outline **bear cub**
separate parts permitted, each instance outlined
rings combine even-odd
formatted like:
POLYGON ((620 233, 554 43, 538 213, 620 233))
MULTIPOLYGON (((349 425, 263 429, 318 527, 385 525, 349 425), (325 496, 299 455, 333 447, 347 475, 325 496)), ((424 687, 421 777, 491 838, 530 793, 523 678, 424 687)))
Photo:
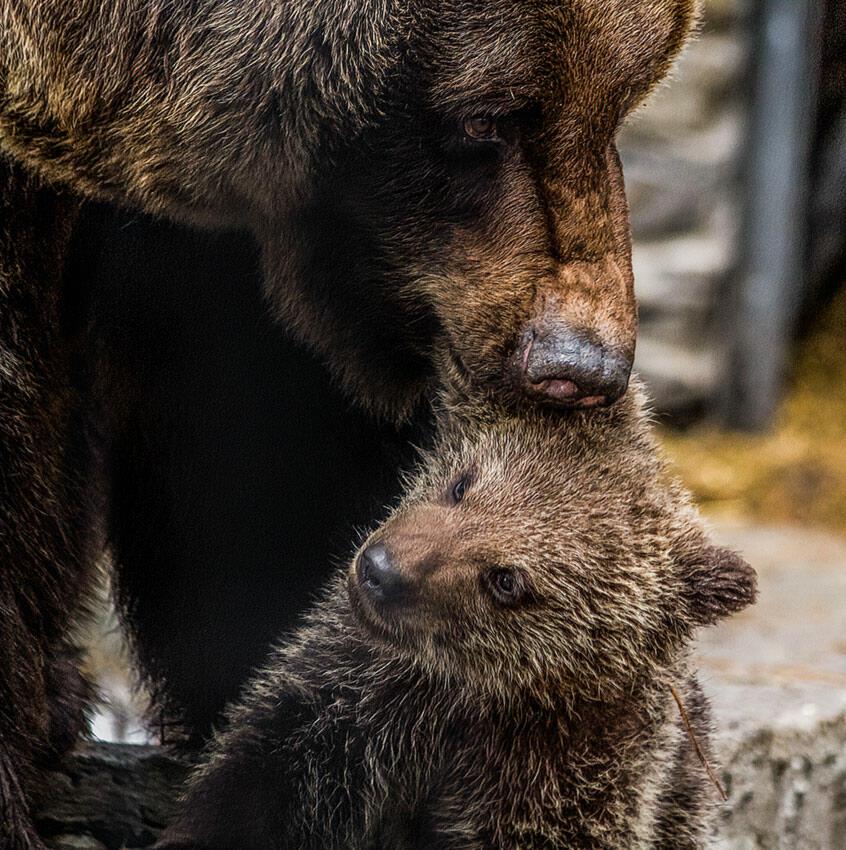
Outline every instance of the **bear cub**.
POLYGON ((249 850, 268 848, 476 849, 699 848, 706 846, 717 792, 695 747, 710 754, 708 707, 688 658, 694 631, 750 604, 755 598, 755 573, 738 555, 710 544, 686 492, 668 477, 651 433, 640 391, 635 391, 613 408, 565 417, 534 411, 515 415, 478 403, 444 404, 435 447, 425 455, 398 509, 370 537, 289 640, 284 641, 251 685, 191 782, 180 813, 159 846, 249 850), (690 730, 680 716, 676 693, 685 706, 690 730))

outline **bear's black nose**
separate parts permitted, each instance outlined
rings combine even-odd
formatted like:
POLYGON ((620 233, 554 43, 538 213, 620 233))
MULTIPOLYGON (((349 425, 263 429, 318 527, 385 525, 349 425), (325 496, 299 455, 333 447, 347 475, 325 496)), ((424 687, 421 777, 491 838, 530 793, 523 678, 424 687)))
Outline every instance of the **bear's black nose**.
POLYGON ((379 542, 369 546, 361 552, 356 567, 357 574, 361 588, 373 599, 382 602, 397 602, 407 597, 412 584, 401 573, 389 551, 383 543, 379 542))
POLYGON ((522 356, 522 380, 527 394, 545 402, 577 407, 589 407, 613 403, 626 392, 631 369, 631 361, 611 348, 604 346, 590 334, 576 332, 563 324, 549 324, 541 329, 536 329, 527 340, 522 356))

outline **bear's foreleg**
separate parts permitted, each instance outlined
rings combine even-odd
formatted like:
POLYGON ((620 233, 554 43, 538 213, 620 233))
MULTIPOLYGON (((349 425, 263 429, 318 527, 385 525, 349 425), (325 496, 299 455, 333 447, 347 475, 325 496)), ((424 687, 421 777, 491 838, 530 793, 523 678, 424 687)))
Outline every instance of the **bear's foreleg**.
POLYGON ((86 439, 82 406, 72 380, 70 346, 63 333, 61 284, 63 261, 78 203, 41 185, 0 156, 0 514, 0 846, 5 850, 26 850, 39 846, 28 813, 36 794, 39 764, 73 741, 81 720, 81 707, 60 680, 77 682, 72 690, 82 698, 86 689, 65 655, 64 640, 92 579, 97 539, 94 529, 93 461, 86 439))

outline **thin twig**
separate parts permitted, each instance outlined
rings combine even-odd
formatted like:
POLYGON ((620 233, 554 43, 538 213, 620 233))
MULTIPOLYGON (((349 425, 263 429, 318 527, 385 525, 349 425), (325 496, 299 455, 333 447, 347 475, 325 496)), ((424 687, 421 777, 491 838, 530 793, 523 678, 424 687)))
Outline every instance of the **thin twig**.
POLYGON ((716 775, 701 748, 693 729, 681 698, 676 689, 671 684, 669 688, 676 703, 688 735, 698 757, 713 784, 717 789, 723 802, 727 802, 728 798, 723 786, 716 775))

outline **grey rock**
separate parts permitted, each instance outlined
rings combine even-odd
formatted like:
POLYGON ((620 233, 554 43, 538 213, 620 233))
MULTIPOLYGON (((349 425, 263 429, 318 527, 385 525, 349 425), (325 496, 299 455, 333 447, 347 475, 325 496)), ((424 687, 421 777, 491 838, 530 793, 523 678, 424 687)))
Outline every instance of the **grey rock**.
POLYGON ((49 840, 50 847, 54 850, 106 850, 105 845, 101 842, 91 836, 83 835, 62 834, 49 840))
POLYGON ((179 787, 189 769, 186 761, 160 747, 132 745, 91 743, 81 745, 52 776, 49 792, 36 815, 36 825, 41 835, 57 850, 95 850, 143 847, 152 843, 172 814, 179 787))
POLYGON ((736 249, 743 213, 736 193, 746 130, 745 93, 751 45, 749 22, 752 0, 705 0, 702 29, 680 59, 670 81, 659 88, 622 130, 619 140, 629 198, 635 247, 634 268, 642 319, 638 364, 660 409, 675 413, 709 409, 716 402, 726 361, 722 350, 725 344, 718 323, 721 296, 736 267, 736 249))
POLYGON ((701 635, 700 661, 704 682, 713 702, 723 776, 730 799, 724 810, 718 850, 846 850, 846 540, 810 529, 723 527, 717 533, 723 541, 746 554, 759 573, 760 596, 757 605, 715 629, 701 635))
POLYGON ((636 283, 636 293, 642 310, 658 309, 673 312, 694 310, 700 316, 709 312, 716 296, 715 288, 720 280, 734 265, 734 245, 731 237, 705 231, 656 242, 636 243, 633 250, 633 265, 636 283))
POLYGON ((636 243, 670 237, 697 229, 707 220, 714 207, 722 201, 726 191, 724 170, 692 162, 665 152, 657 152, 651 148, 623 150, 626 185, 631 211, 632 227, 636 243))
POLYGON ((697 350, 687 345, 680 345, 653 338, 646 333, 641 333, 636 352, 635 368, 647 383, 655 407, 660 411, 682 412, 700 405, 711 395, 718 379, 720 362, 714 351, 707 347, 697 350))

